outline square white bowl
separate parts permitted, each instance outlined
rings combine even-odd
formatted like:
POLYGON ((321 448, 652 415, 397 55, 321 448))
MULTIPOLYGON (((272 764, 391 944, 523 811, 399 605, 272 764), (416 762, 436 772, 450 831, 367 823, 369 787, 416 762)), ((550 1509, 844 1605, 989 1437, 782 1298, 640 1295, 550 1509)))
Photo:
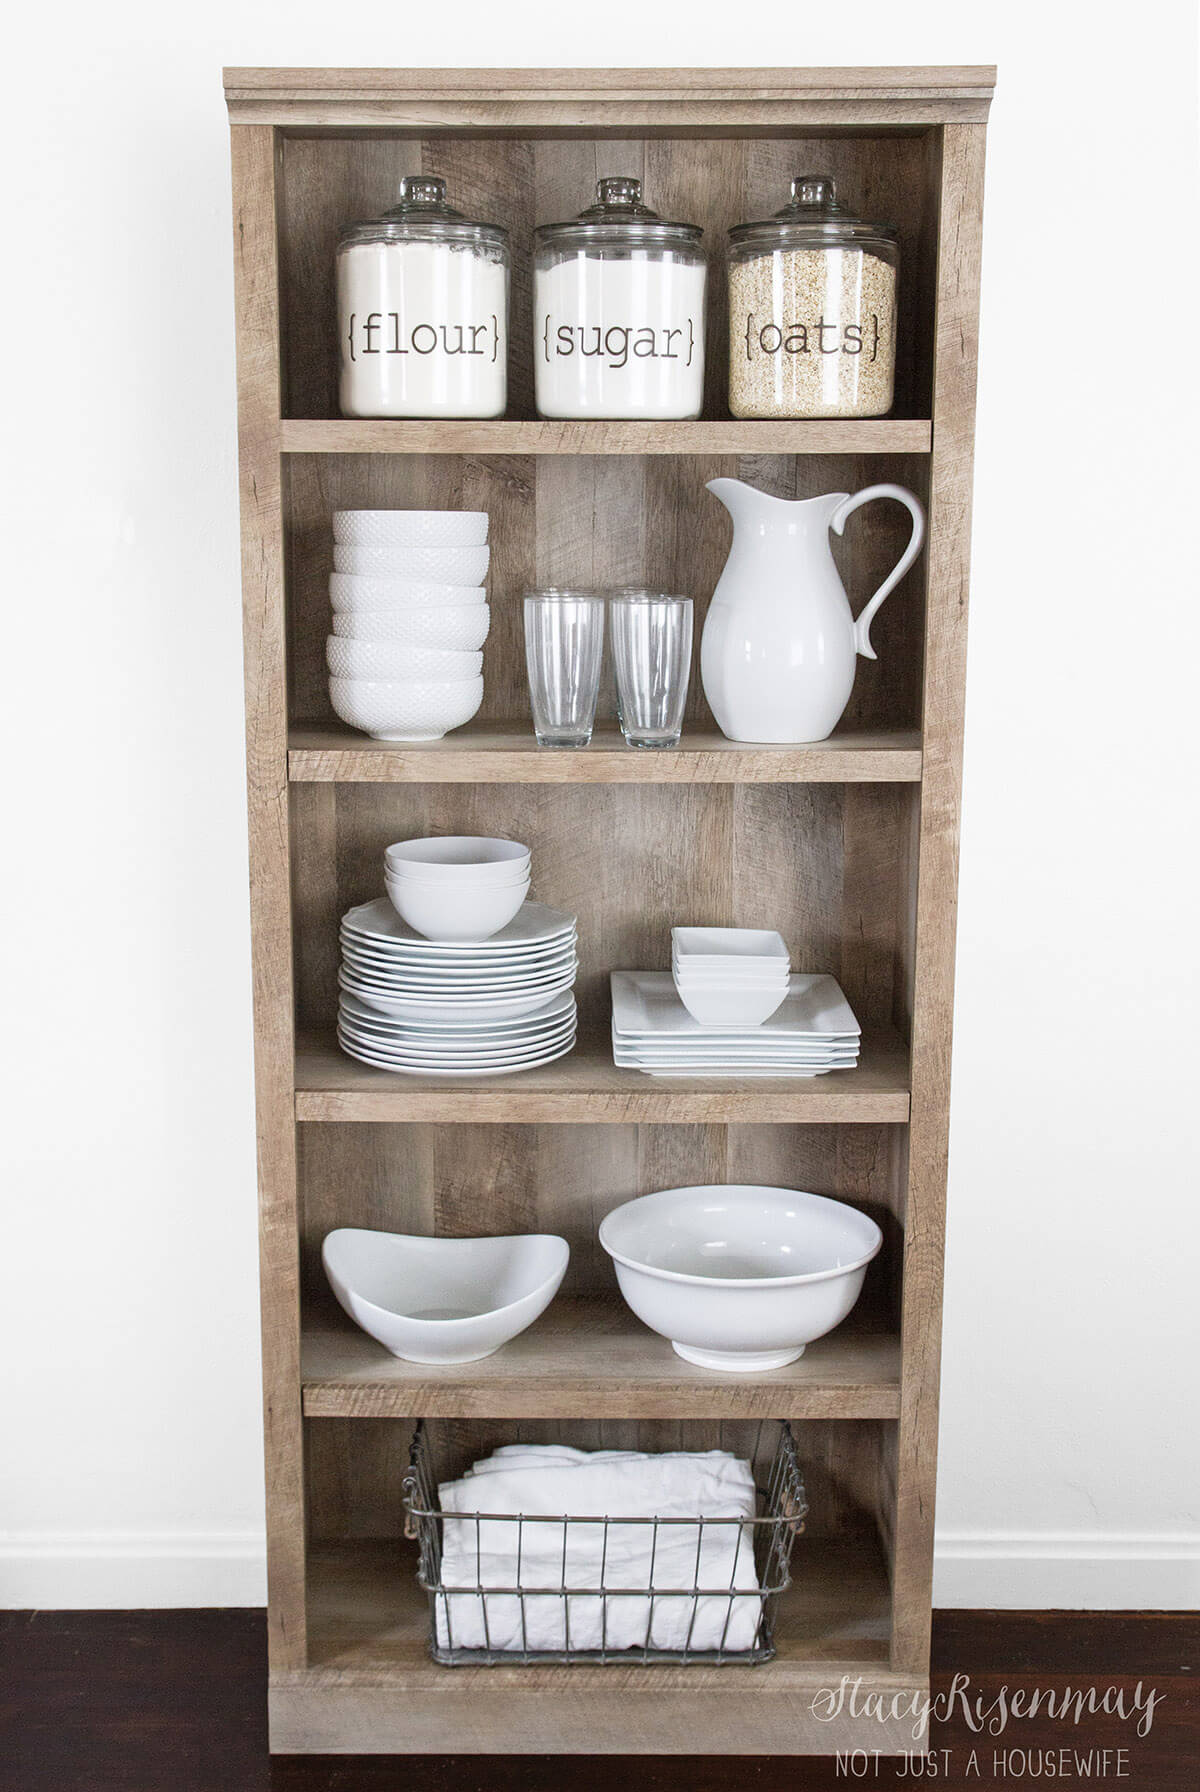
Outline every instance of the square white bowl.
POLYGON ((772 930, 683 926, 672 928, 672 949, 682 962, 693 963, 699 968, 730 968, 745 961, 790 962, 787 946, 779 932, 772 930))

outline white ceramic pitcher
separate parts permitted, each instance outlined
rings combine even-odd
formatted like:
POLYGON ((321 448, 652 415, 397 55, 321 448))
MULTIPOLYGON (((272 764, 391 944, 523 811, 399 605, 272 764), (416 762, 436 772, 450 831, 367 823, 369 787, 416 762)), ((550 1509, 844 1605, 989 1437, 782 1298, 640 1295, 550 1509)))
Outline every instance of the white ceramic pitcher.
POLYGON ((732 478, 717 478, 706 486, 728 509, 735 523, 733 544, 706 616, 701 643, 701 675, 705 695, 722 732, 732 740, 767 743, 815 742, 827 738, 845 710, 853 687, 856 657, 876 658, 869 636, 870 624, 883 602, 916 559, 925 534, 923 507, 912 493, 897 484, 876 484, 854 494, 834 493, 799 501, 780 499, 732 478), (899 561, 855 621, 831 552, 829 529, 841 534, 850 513, 874 498, 893 498, 906 506, 914 520, 911 537, 899 561))

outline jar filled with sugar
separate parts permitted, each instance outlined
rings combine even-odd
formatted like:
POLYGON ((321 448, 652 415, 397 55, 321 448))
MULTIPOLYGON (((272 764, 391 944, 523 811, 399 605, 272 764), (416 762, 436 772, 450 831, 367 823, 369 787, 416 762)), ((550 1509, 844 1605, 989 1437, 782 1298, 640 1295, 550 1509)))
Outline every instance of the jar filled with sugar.
POLYGON ((791 202, 770 218, 737 226, 729 232, 730 411, 737 418, 822 418, 883 416, 892 407, 896 348, 897 234, 890 226, 864 222, 837 201, 834 180, 820 175, 793 179, 791 202))
POLYGON ((535 396, 538 413, 547 418, 686 419, 701 415, 704 378, 706 268, 699 226, 666 221, 642 203, 640 181, 630 178, 605 178, 598 182, 596 203, 570 221, 539 226, 535 232, 534 311, 535 396))
POLYGON ((337 297, 341 363, 339 396, 342 414, 349 417, 485 418, 502 416, 506 402, 509 235, 501 226, 469 220, 446 203, 444 181, 436 177, 406 176, 400 182, 399 204, 376 219, 354 224, 342 232, 337 249, 337 297))

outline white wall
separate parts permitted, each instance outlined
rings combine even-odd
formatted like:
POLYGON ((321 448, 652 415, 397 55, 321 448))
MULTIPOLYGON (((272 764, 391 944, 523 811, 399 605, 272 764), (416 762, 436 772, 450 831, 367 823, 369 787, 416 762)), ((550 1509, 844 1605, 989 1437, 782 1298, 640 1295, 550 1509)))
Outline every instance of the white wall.
POLYGON ((1152 0, 1129 15, 1042 4, 861 1, 842 15, 785 9, 753 38, 722 8, 610 0, 601 34, 596 9, 459 3, 452 35, 436 10, 344 15, 309 0, 217 0, 193 10, 127 0, 23 10, 9 37, 5 311, 8 529, 5 924, 7 1233, 0 1304, 0 1601, 13 1605, 251 1602, 262 1597, 258 1362, 236 538, 228 160, 219 67, 229 64, 560 64, 899 63, 999 61, 990 146, 941 1463, 938 1600, 958 1604, 1200 1604, 1197 1428, 1179 1406, 1195 1376, 1194 1015, 1197 989, 1191 843, 1196 656, 1194 44, 1187 0, 1152 0))

